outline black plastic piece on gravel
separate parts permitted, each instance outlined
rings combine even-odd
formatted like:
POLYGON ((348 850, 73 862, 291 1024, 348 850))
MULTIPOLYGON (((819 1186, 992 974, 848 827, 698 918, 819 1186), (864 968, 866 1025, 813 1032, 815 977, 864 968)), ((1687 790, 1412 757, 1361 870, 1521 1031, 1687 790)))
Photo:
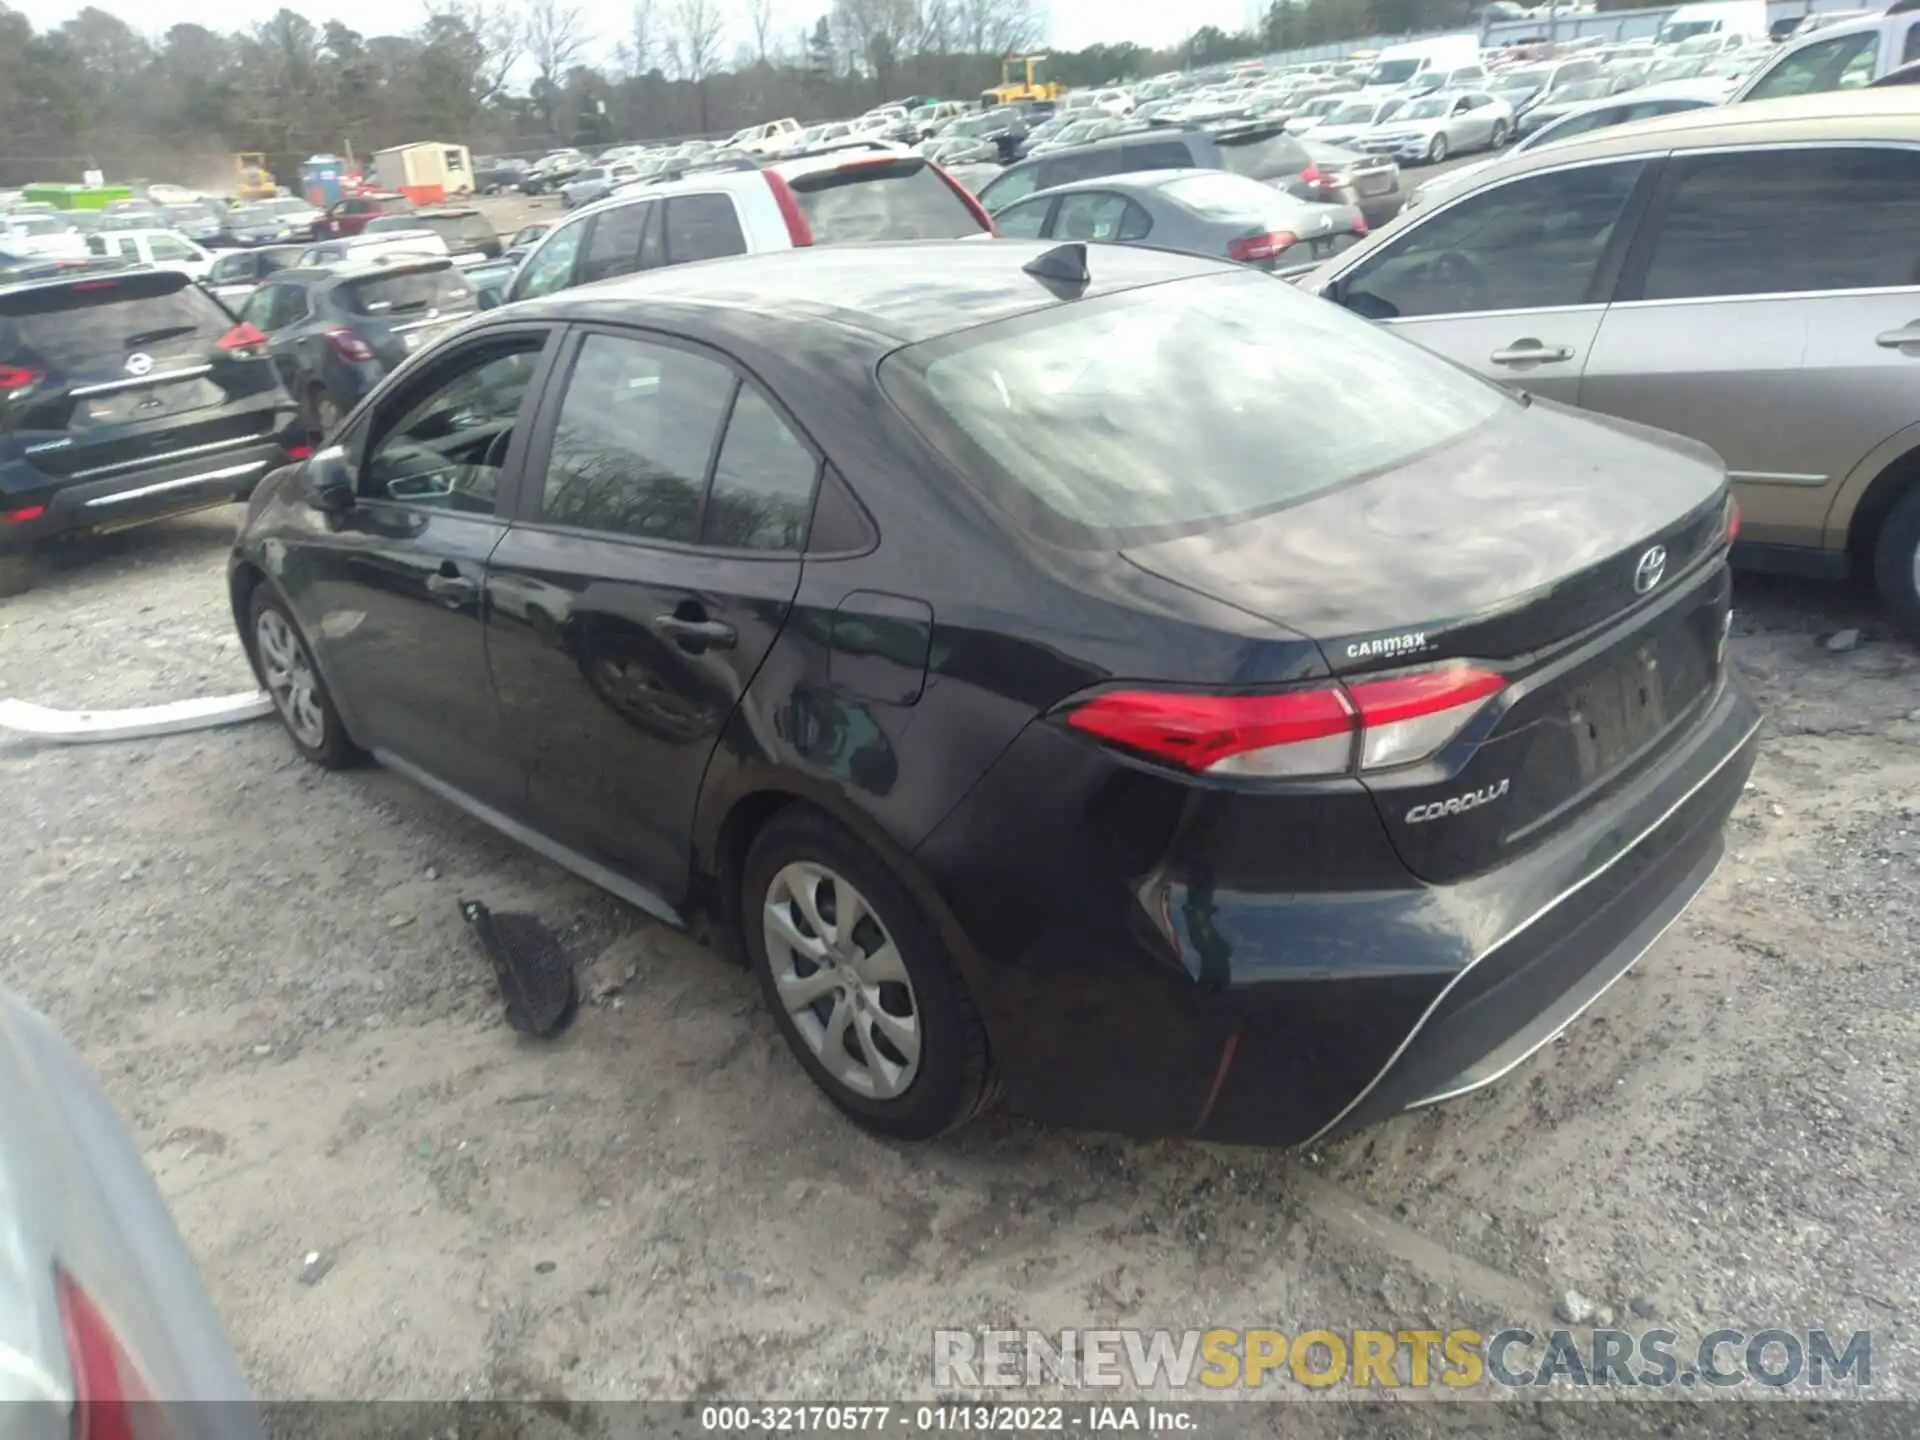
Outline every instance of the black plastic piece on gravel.
POLYGON ((493 967, 505 1003, 507 1023, 522 1033, 549 1038, 560 1034, 573 1022, 580 1004, 575 970, 554 936, 535 916, 513 913, 494 914, 481 902, 460 900, 461 914, 474 932, 493 967))

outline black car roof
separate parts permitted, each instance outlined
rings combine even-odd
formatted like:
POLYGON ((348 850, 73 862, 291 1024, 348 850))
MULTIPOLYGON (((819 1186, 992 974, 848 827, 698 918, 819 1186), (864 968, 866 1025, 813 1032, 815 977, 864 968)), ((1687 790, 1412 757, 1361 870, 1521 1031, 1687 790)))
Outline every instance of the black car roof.
MULTIPOLYGON (((513 313, 561 318, 629 318, 637 305, 643 314, 660 314, 666 306, 749 312, 773 320, 830 322, 906 345, 1066 303, 1021 267, 1059 242, 957 240, 811 247, 667 267, 515 304, 513 313)), ((1089 250, 1087 298, 1235 268, 1203 257, 1124 246, 1092 246, 1089 250)))

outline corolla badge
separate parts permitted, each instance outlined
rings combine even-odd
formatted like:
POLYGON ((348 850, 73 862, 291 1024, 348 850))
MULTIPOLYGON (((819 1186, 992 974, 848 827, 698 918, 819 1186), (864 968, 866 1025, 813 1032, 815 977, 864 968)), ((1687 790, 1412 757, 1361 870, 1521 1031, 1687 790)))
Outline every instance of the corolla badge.
POLYGON ((1664 546, 1656 545, 1645 551, 1638 561, 1634 573, 1634 586, 1636 594, 1646 594, 1658 586, 1664 576, 1667 560, 1667 552, 1664 546))
POLYGON ((1498 781, 1481 788, 1445 799, 1414 806, 1406 813, 1406 823, 1415 824, 1459 815, 1503 798, 1510 789, 1510 778, 1503 778, 1498 781))
POLYGON ((138 378, 150 374, 154 366, 153 358, 145 353, 136 352, 127 358, 124 368, 129 375, 138 378))

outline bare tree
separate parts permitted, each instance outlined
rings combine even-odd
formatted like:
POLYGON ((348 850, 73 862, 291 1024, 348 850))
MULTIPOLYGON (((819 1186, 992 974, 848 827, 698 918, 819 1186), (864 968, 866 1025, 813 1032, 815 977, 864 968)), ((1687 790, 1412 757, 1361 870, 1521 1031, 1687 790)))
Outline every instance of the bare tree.
POLYGON ((650 73, 658 62, 661 47, 660 20, 656 0, 634 0, 631 10, 628 35, 618 48, 618 58, 628 73, 638 77, 650 73))
POLYGON ((746 0, 746 12, 753 39, 753 58, 760 63, 766 63, 770 58, 771 38, 774 32, 774 0, 746 0))
POLYGON ((701 87, 703 113, 705 106, 704 83, 719 65, 724 31, 724 16, 718 0, 672 0, 669 37, 666 42, 666 51, 677 77, 701 87))
POLYGON ((1034 0, 957 0, 955 16, 960 50, 975 54, 1004 55, 1023 51, 1037 44, 1045 28, 1042 14, 1034 0))
POLYGON ((579 58, 587 43, 588 34, 584 13, 580 7, 565 0, 533 0, 526 10, 526 39, 528 52, 536 67, 541 81, 548 87, 554 87, 579 58))
POLYGON ((472 89, 476 103, 484 104, 502 92, 508 75, 524 53, 525 37, 523 22, 509 0, 430 0, 426 8, 430 31, 458 32, 474 68, 472 89))

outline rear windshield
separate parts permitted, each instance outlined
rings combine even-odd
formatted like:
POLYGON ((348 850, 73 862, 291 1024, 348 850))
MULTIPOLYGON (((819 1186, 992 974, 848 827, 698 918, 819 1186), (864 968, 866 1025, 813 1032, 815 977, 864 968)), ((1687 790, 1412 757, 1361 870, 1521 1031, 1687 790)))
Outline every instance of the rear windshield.
POLYGON ((344 287, 344 296, 350 308, 361 315, 380 316, 420 313, 430 309, 443 310, 472 308, 474 292, 457 270, 430 271, 379 276, 359 281, 344 287))
POLYGON ((1502 391, 1335 306, 1260 275, 1215 275, 1066 305, 908 348, 885 360, 879 374, 886 389, 938 448, 954 454, 1024 526, 1061 544, 1110 546, 1202 530, 1290 505, 1455 441, 1511 403, 1502 391))
POLYGON ((1167 197, 1211 220, 1258 222, 1297 217, 1300 212, 1299 204, 1281 192, 1246 177, 1218 171, 1200 171, 1165 184, 1159 188, 1167 197))
POLYGON ((1264 180, 1286 175, 1296 175, 1310 166, 1310 157, 1299 141, 1283 132, 1246 139, 1230 136, 1218 138, 1223 168, 1241 175, 1264 180))
POLYGON ((984 226, 960 194, 921 159, 862 164, 791 180, 816 242, 824 243, 961 238, 982 233, 984 226))
POLYGON ((451 249, 458 250, 488 243, 498 239, 497 234, 483 216, 476 213, 468 215, 446 216, 413 216, 419 228, 431 230, 445 240, 451 249))
POLYGON ((0 295, 0 363, 60 371, 86 367, 105 361, 117 366, 130 354, 144 352, 160 357, 199 347, 225 333, 234 323, 218 303, 181 275, 148 272, 116 278, 99 278, 0 295))

